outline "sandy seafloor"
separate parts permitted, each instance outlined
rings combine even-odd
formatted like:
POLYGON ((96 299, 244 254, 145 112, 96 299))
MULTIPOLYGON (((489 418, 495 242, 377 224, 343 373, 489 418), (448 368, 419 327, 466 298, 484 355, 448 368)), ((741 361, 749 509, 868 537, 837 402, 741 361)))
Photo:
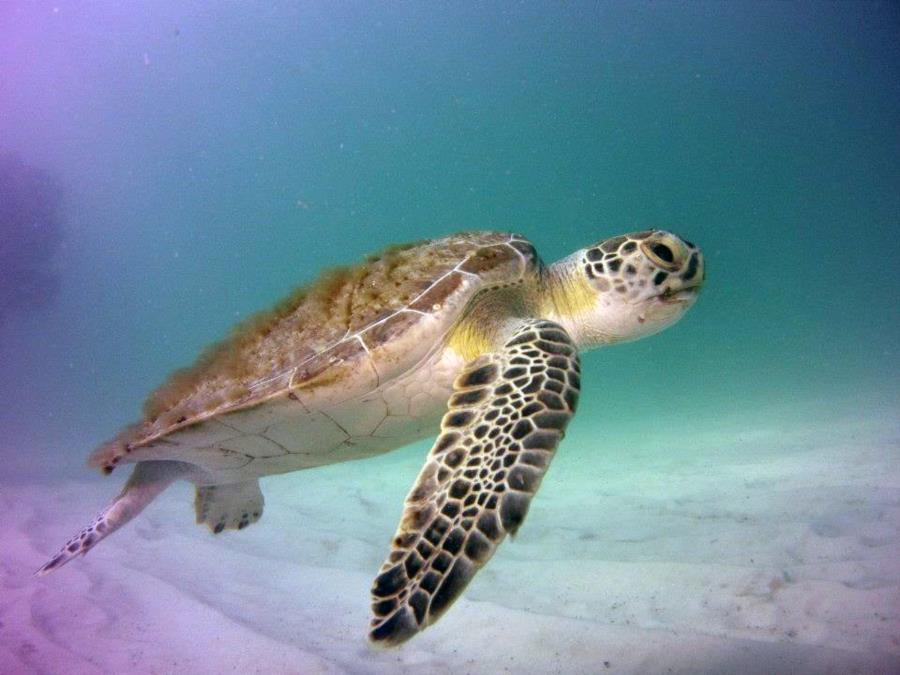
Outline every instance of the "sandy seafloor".
POLYGON ((123 476, 73 483, 8 485, 1 490, 0 538, 4 543, 0 608, 0 660, 3 672, 88 673, 250 672, 267 673, 900 673, 900 432, 889 413, 882 421, 840 420, 797 428, 775 418, 768 429, 742 429, 723 419, 716 431, 703 431, 706 421, 639 434, 615 450, 612 439, 596 440, 589 422, 575 425, 551 468, 518 538, 505 543, 444 619, 398 650, 374 650, 365 643, 369 586, 379 566, 427 444, 419 444, 379 458, 262 480, 267 501, 263 520, 246 530, 213 536, 193 523, 191 485, 173 486, 129 526, 102 543, 90 555, 43 579, 31 573, 115 493, 123 476))

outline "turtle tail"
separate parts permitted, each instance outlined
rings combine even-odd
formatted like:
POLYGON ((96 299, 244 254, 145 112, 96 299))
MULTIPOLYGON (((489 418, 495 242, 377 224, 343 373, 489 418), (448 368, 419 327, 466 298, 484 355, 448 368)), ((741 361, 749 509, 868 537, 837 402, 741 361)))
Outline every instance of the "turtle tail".
POLYGON ((121 493, 87 526, 69 540, 55 556, 35 572, 35 576, 43 576, 57 569, 77 557, 85 554, 100 541, 128 522, 142 511, 147 505, 177 479, 185 475, 187 465, 173 461, 145 461, 137 464, 121 493))

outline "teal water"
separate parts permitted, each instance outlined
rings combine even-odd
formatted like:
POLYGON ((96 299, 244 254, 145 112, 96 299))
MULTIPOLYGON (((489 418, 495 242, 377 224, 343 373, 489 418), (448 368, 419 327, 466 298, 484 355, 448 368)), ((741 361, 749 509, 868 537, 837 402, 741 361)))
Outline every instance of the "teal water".
MULTIPOLYGON (((547 263, 605 237, 653 226, 671 229, 703 247, 708 279, 700 300, 680 324, 653 338, 586 356, 583 406, 571 429, 571 456, 628 454, 634 448, 664 458, 674 448, 710 448, 710 453, 739 454, 761 433, 780 439, 878 438, 889 463, 900 431, 900 301, 900 9, 892 3, 609 3, 476 5, 284 3, 108 3, 6 4, 0 10, 0 149, 51 175, 62 188, 61 243, 44 265, 58 281, 44 303, 19 306, 0 315, 0 454, 5 482, 83 478, 85 454, 138 415, 145 393, 233 325, 334 264, 350 262, 385 245, 475 228, 513 230, 530 237, 547 263)), ((16 232, 3 242, 9 249, 30 244, 16 232)))
POLYGON ((354 260, 383 245, 470 228, 514 229, 530 237, 548 262, 603 237, 648 226, 667 227, 702 245, 707 255, 709 280, 704 295, 687 320, 663 336, 590 358, 587 388, 611 424, 662 416, 741 417, 751 423, 797 406, 797 419, 836 404, 846 416, 896 413, 900 202, 900 51, 897 38, 900 16, 895 5, 751 4, 512 6, 501 9, 315 5, 205 7, 157 4, 5 8, 0 132, 5 148, 58 175, 65 187, 65 245, 53 263, 62 284, 54 305, 3 317, 7 368, 2 422, 12 448, 28 445, 68 460, 135 415, 145 391, 232 325, 330 265, 354 260))

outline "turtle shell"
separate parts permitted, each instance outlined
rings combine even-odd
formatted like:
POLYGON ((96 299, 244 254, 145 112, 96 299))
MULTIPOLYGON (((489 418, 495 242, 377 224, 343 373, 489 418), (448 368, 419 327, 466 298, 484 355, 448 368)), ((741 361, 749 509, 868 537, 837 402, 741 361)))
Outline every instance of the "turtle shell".
POLYGON ((249 408, 292 400, 313 411, 364 395, 410 369, 441 345, 474 296, 484 290, 522 282, 539 267, 534 247, 522 237, 499 232, 466 232, 439 239, 391 247, 354 266, 329 270, 311 285, 299 289, 271 309, 239 325, 226 340, 208 348, 193 366, 176 372, 146 399, 143 419, 92 453, 90 464, 110 472, 118 462, 158 458, 157 454, 140 449, 175 444, 165 455, 167 459, 179 459, 179 453, 190 453, 197 444, 168 441, 196 433, 207 421, 220 420, 249 408))

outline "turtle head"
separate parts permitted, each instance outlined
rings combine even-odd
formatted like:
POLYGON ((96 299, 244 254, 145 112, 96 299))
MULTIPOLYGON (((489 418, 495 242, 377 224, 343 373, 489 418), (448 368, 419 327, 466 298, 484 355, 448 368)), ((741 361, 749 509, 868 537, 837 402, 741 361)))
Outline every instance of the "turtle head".
POLYGON ((554 319, 567 328, 582 348, 633 340, 658 332, 678 321, 694 303, 705 277, 703 257, 699 248, 674 234, 660 230, 649 230, 610 238, 578 251, 551 266, 548 277, 554 319))

